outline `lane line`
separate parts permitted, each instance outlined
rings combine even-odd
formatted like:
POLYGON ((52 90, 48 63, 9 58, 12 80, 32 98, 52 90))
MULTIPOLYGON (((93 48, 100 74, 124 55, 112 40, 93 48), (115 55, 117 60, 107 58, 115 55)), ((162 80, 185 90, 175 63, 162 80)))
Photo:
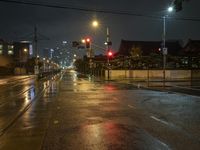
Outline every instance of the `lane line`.
POLYGON ((186 136, 190 139, 195 140, 193 141, 198 141, 199 143, 199 138, 197 138, 192 134, 188 132, 181 127, 179 127, 175 125, 172 123, 167 122, 154 116, 151 116, 149 117, 155 120, 168 126, 174 128, 178 131, 180 132, 186 136))
POLYGON ((130 105, 128 105, 129 108, 136 109, 134 106, 130 105))
POLYGON ((151 118, 166 125, 171 126, 175 126, 165 121, 154 116, 150 116, 150 118, 151 118))
POLYGON ((171 150, 171 149, 170 145, 167 144, 162 141, 157 137, 155 137, 148 132, 146 130, 142 129, 143 133, 147 135, 145 136, 149 136, 148 137, 153 139, 153 140, 157 142, 162 146, 163 146, 163 147, 159 149, 171 150))

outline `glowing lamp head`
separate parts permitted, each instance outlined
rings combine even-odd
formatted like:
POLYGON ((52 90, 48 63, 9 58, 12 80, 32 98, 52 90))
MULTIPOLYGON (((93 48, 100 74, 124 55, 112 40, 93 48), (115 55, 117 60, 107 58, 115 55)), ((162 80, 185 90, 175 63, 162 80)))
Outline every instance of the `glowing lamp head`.
POLYGON ((82 39, 82 43, 85 43, 87 41, 84 39, 82 39))
POLYGON ((169 7, 168 8, 168 12, 171 12, 175 9, 171 6, 169 7))
POLYGON ((97 22, 96 20, 92 22, 92 26, 94 27, 98 27, 99 24, 98 21, 97 22))

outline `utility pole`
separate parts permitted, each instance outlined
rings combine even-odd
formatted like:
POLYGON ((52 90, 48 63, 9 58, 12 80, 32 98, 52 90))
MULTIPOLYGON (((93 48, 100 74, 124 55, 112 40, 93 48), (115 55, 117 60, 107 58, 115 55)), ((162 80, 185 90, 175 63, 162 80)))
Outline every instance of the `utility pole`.
POLYGON ((38 58, 39 60, 38 49, 38 44, 37 46, 38 42, 37 30, 37 26, 35 24, 34 31, 34 38, 35 52, 35 61, 34 72, 35 74, 39 74, 39 70, 38 61, 39 61, 38 58))
POLYGON ((34 70, 34 74, 39 74, 39 69, 38 65, 39 61, 39 55, 38 44, 39 38, 40 36, 40 40, 49 40, 49 38, 44 36, 45 35, 43 35, 39 33, 38 32, 37 26, 35 24, 34 28, 34 32, 31 33, 27 36, 22 38, 29 38, 29 39, 31 38, 32 43, 33 41, 34 49, 35 63, 34 70))
POLYGON ((166 16, 164 16, 163 19, 163 51, 162 49, 163 55, 163 87, 165 87, 166 72, 166 57, 167 53, 166 42, 166 16))
MULTIPOLYGON (((168 50, 166 46, 166 19, 168 15, 164 15, 163 18, 163 46, 162 50, 163 56, 163 87, 165 87, 166 77, 166 57, 168 53, 168 50)), ((168 10, 168 12, 172 12, 173 11, 173 7, 169 7, 168 10)))
POLYGON ((38 55, 38 42, 37 44, 38 40, 37 31, 37 26, 35 24, 34 29, 34 37, 35 51, 35 56, 37 59, 38 55))
POLYGON ((108 26, 106 29, 106 38, 107 52, 107 70, 108 68, 107 74, 108 80, 110 77, 110 67, 109 69, 110 65, 109 55, 108 55, 110 51, 111 42, 110 41, 110 31, 108 26))

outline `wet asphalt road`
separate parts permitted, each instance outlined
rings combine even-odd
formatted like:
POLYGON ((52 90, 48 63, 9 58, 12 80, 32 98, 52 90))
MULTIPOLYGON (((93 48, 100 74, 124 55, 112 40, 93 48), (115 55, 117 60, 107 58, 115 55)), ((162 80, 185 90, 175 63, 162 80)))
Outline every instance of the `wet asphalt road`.
MULTIPOLYGON (((5 124, 9 124, 10 120, 14 120, 12 124, 0 135, 0 149, 5 150, 83 150, 161 150, 175 149, 180 150, 200 150, 200 97, 175 92, 161 91, 155 91, 138 87, 138 85, 121 83, 113 81, 105 81, 80 75, 75 72, 68 72, 55 80, 49 80, 39 83, 30 79, 22 85, 33 86, 34 90, 29 93, 34 93, 39 96, 31 98, 28 92, 28 98, 21 94, 17 97, 4 98, 4 94, 2 94, 0 99, 2 104, 0 108, 0 125, 1 129, 6 128, 5 124), (17 113, 24 110, 16 119, 14 119, 17 113), (27 108, 27 101, 31 102, 27 108), (2 103, 5 101, 10 101, 5 104, 2 103), (12 105, 13 101, 15 101, 15 105, 12 105)), ((16 91, 19 91, 20 87, 16 87, 16 91)))

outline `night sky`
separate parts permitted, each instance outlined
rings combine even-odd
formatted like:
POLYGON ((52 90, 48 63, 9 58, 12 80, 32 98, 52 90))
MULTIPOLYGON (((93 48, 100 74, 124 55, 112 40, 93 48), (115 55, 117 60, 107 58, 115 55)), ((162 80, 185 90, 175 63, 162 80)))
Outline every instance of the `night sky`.
MULTIPOLYGON (((105 39, 106 29, 107 25, 111 31, 111 39, 113 43, 113 49, 117 51, 118 50, 121 39, 130 40, 161 40, 162 37, 163 23, 162 19, 154 18, 124 15, 92 12, 87 12, 75 10, 51 8, 48 8, 36 6, 23 5, 0 2, 0 16, 1 20, 0 27, 0 38, 8 40, 18 40, 24 37, 30 37, 26 35, 32 34, 35 23, 37 25, 39 33, 51 39, 47 41, 44 40, 38 42, 40 49, 47 48, 53 48, 60 45, 63 40, 70 41, 80 40, 83 36, 88 36, 92 37, 93 42, 101 46, 103 46, 105 39), (91 28, 91 21, 96 18, 100 23, 100 27, 97 29, 91 28)), ((171 4, 171 0, 97 0, 27 0, 23 0, 26 2, 38 2, 44 4, 48 4, 81 8, 92 9, 117 11, 118 12, 127 11, 131 13, 162 17, 166 13, 165 9, 171 4)), ((200 39, 200 21, 185 21, 181 20, 167 19, 167 39, 178 39, 186 41, 188 39, 200 39)), ((200 19, 200 0, 191 0, 188 2, 184 2, 183 9, 181 12, 174 12, 169 16, 180 18, 193 18, 200 19)))

